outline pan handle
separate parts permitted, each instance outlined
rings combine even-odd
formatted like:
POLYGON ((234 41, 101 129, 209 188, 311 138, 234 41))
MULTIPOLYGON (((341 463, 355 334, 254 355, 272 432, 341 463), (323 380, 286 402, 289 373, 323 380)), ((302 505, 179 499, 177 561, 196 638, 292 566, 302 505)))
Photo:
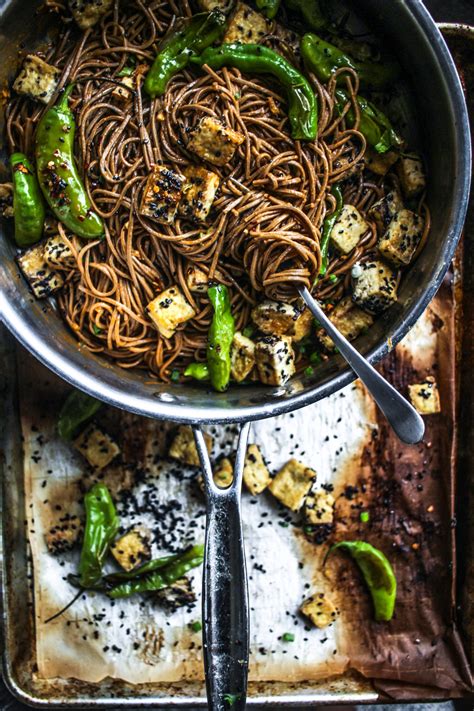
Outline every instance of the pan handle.
POLYGON ((227 489, 221 489, 214 483, 211 464, 202 431, 197 425, 194 429, 194 435, 203 471, 207 506, 207 516, 203 584, 203 637, 204 661, 209 711, 228 711, 229 707, 234 711, 240 711, 245 708, 247 687, 249 651, 249 630, 248 591, 241 516, 241 499, 242 477, 250 424, 246 422, 241 429, 237 447, 233 481, 227 489))

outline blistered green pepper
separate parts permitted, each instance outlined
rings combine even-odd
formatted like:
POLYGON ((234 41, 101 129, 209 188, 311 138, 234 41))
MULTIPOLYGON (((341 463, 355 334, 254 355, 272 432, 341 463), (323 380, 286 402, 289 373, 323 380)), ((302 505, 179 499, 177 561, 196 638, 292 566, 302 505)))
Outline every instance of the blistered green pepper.
POLYGON ((391 564, 382 552, 370 544, 363 541, 342 541, 332 546, 328 553, 328 556, 337 549, 348 552, 359 567, 372 598, 376 621, 388 621, 392 618, 396 599, 397 585, 395 575, 391 564))
POLYGON ((382 62, 360 61, 356 60, 336 47, 312 33, 304 34, 301 43, 301 51, 303 59, 308 69, 314 73, 320 81, 327 82, 338 69, 349 68, 357 72, 362 87, 373 89, 382 89, 388 86, 400 76, 400 66, 397 62, 387 61, 382 62))
POLYGON ((38 126, 36 134, 36 165, 39 184, 48 204, 55 215, 71 232, 85 239, 100 238, 104 233, 104 227, 101 219, 92 209, 90 201, 75 164, 74 153, 75 119, 67 101, 74 87, 70 84, 64 92, 58 103, 46 111, 38 126))
POLYGON ((211 45, 223 35, 226 24, 226 16, 217 8, 210 12, 198 14, 188 19, 178 21, 169 35, 165 37, 159 48, 156 58, 146 77, 144 85, 145 90, 152 98, 162 96, 165 92, 168 83, 173 76, 187 66, 193 53, 198 53, 211 45))
POLYGON ((269 19, 274 19, 278 12, 280 4, 280 0, 256 0, 256 5, 259 10, 269 19))
POLYGON ((226 390, 230 382, 231 363, 230 350, 235 331, 235 323, 231 311, 231 305, 227 286, 219 284, 208 288, 208 295, 214 310, 213 317, 208 335, 207 358, 210 379, 215 390, 222 392, 226 390))
POLYGON ((206 381, 210 379, 209 367, 207 363, 202 363, 194 362, 187 366, 184 372, 184 376, 191 377, 199 381, 206 381))
POLYGON ((93 588, 100 583, 102 576, 102 570, 105 558, 113 541, 117 534, 120 524, 112 498, 106 486, 99 483, 94 485, 84 498, 84 503, 86 514, 86 521, 79 568, 79 582, 80 586, 87 589, 93 588))
POLYGON ((94 398, 78 390, 73 390, 68 396, 63 404, 58 417, 58 432, 61 438, 69 442, 77 433, 80 427, 91 419, 101 407, 102 403, 94 398))
MULTIPOLYGON (((372 103, 360 95, 356 99, 359 106, 360 113, 359 130, 365 137, 368 144, 381 154, 393 149, 399 148, 403 145, 403 140, 396 132, 387 116, 372 103)), ((335 93, 337 101, 336 108, 342 114, 344 107, 350 99, 348 93, 344 89, 337 88, 335 93)), ((345 115, 347 123, 350 127, 354 127, 356 118, 352 105, 345 115)))
POLYGON ((216 48, 209 47, 198 57, 192 57, 190 62, 202 65, 208 65, 213 69, 219 69, 225 66, 235 67, 244 73, 259 74, 269 74, 276 78, 286 93, 289 106, 288 112, 293 138, 299 140, 315 140, 317 136, 318 120, 318 114, 316 97, 308 81, 303 74, 282 56, 269 48, 258 44, 229 43, 216 48))
POLYGON ((321 237, 320 246, 322 261, 319 274, 321 277, 325 276, 327 269, 330 238, 333 228, 341 213, 343 208, 343 197, 341 188, 338 184, 334 184, 331 189, 331 193, 336 199, 336 204, 335 209, 332 214, 325 218, 321 237))
POLYGON ((322 10, 320 0, 284 0, 284 3, 289 9, 294 10, 300 13, 304 21, 305 26, 314 30, 321 30, 327 27, 328 23, 327 15, 322 10))
POLYGON ((20 247, 30 246, 42 238, 45 216, 45 209, 43 199, 34 168, 23 153, 13 153, 10 158, 10 164, 12 171, 13 193, 13 203, 15 230, 15 240, 20 247))

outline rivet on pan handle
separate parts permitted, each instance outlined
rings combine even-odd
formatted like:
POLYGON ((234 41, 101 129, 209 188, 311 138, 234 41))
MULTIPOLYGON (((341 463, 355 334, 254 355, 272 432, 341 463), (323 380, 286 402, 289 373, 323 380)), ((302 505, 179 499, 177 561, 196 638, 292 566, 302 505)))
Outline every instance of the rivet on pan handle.
POLYGON ((197 426, 193 429, 203 472, 207 506, 207 516, 203 584, 203 637, 204 661, 209 711, 223 711, 231 706, 233 711, 245 709, 248 673, 249 639, 248 591, 240 505, 243 469, 250 425, 246 422, 241 429, 237 447, 233 481, 228 489, 221 489, 214 484, 211 464, 202 431, 197 426))

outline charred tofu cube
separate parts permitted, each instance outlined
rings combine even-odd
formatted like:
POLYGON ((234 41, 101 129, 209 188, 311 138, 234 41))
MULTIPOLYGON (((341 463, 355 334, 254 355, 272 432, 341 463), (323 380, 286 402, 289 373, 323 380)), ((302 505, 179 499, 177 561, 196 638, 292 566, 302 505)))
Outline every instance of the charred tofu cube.
POLYGON ((191 166, 183 170, 186 180, 183 196, 179 207, 179 211, 182 216, 192 220, 203 222, 207 219, 217 192, 219 185, 219 176, 215 173, 204 168, 196 166, 191 166))
POLYGON ((375 221, 378 232, 381 236, 386 231, 390 223, 399 211, 403 210, 403 202, 398 190, 393 190, 388 193, 380 200, 375 203, 370 209, 368 213, 369 218, 375 221))
POLYGON ((365 161, 367 168, 377 175, 384 177, 395 164, 399 158, 399 154, 393 151, 388 151, 382 154, 379 153, 370 147, 367 147, 365 155, 365 161))
POLYGON ((308 309, 302 311, 290 304, 268 300, 256 306, 252 311, 251 317, 255 324, 263 333, 276 336, 286 336, 298 341, 308 335, 311 329, 312 321, 312 316, 308 309))
POLYGON ((237 382, 242 382, 251 372, 255 365, 255 343, 240 332, 236 332, 232 341, 231 354, 231 377, 237 382))
POLYGON ((46 298, 60 289, 64 283, 63 276, 49 266, 45 260, 43 245, 38 245, 28 250, 18 258, 18 263, 36 298, 46 298))
MULTIPOLYGON (((200 462, 198 453, 195 442, 192 427, 183 425, 178 428, 169 450, 169 457, 176 459, 185 464, 193 466, 200 466, 200 462)), ((213 441, 211 436, 205 433, 204 436, 209 455, 211 453, 213 441)))
POLYGON ((49 529, 45 536, 46 544, 50 553, 54 554, 58 554, 72 549, 78 540, 82 532, 82 525, 78 516, 67 514, 61 517, 56 525, 49 529))
POLYGON ((426 180, 423 163, 418 155, 401 157, 397 167, 397 172, 402 188, 404 194, 407 198, 411 198, 415 197, 425 189, 426 185, 426 180))
POLYGON ((370 229, 369 225, 356 208, 349 204, 345 204, 338 219, 334 225, 331 234, 331 240, 332 244, 337 250, 343 254, 349 254, 358 244, 363 235, 370 229))
POLYGON ((261 13, 256 12, 246 4, 242 2, 238 2, 235 12, 232 16, 223 39, 223 43, 259 43, 262 39, 269 31, 269 24, 261 13))
POLYGON ((204 160, 217 166, 223 166, 231 161, 238 146, 242 144, 245 139, 243 135, 227 126, 222 122, 210 116, 205 116, 200 121, 196 128, 191 132, 187 147, 191 151, 204 160))
POLYGON ((299 511, 315 480, 316 476, 316 472, 297 460, 292 459, 283 466, 272 480, 268 487, 272 494, 285 506, 293 511, 299 511))
POLYGON ((178 608, 193 605, 196 601, 196 596, 193 590, 191 581, 188 577, 183 577, 165 588, 154 593, 153 598, 171 612, 175 612, 178 608))
POLYGON ((334 508, 335 500, 332 494, 324 490, 319 490, 309 494, 304 501, 304 517, 306 522, 311 525, 328 524, 332 524, 334 519, 334 508))
POLYGON ((407 209, 404 209, 397 213, 391 222, 386 232, 378 243, 378 248, 383 257, 396 266, 408 265, 411 261, 416 251, 421 239, 424 225, 423 220, 419 215, 407 209))
POLYGON ((151 558, 151 546, 150 548, 151 535, 150 531, 144 526, 135 526, 128 531, 111 545, 111 552, 118 564, 127 572, 128 572, 140 566, 151 558))
POLYGON ((70 247, 63 239, 60 235, 55 235, 47 240, 44 246, 44 259, 52 267, 69 267, 75 264, 75 257, 70 247))
MULTIPOLYGON (((353 340, 372 325, 373 321, 373 317, 358 307, 352 300, 350 295, 342 299, 328 315, 330 319, 342 335, 351 342, 353 340)), ((333 351, 335 347, 332 340, 323 329, 319 329, 317 333, 318 338, 327 350, 333 351)))
POLYGON ((91 424, 74 440, 74 446, 85 458, 94 470, 101 470, 111 463, 120 452, 120 449, 114 440, 98 426, 91 424))
POLYGON ((72 14, 76 22, 81 29, 85 30, 93 26, 100 21, 103 16, 109 11, 113 4, 113 0, 69 0, 69 6, 72 14))
POLYGON ((409 396, 412 403, 416 410, 422 415, 435 414, 440 412, 441 408, 439 392, 436 381, 432 376, 428 376, 423 382, 411 385, 409 385, 409 396))
POLYGON ((247 488, 252 495, 257 495, 263 492, 269 485, 271 481, 270 473, 258 446, 254 444, 250 444, 247 448, 246 456, 244 465, 243 476, 243 480, 247 488))
POLYGON ((257 341, 255 350, 256 362, 259 378, 263 384, 272 385, 282 385, 286 383, 295 372, 295 357, 291 342, 291 338, 286 337, 266 336, 257 341))
POLYGON ((18 94, 25 95, 38 100, 46 104, 49 102, 57 88, 60 72, 57 68, 47 63, 35 55, 27 55, 23 63, 22 69, 15 80, 13 88, 18 94))
POLYGON ((385 310, 397 301, 397 273, 391 267, 380 260, 374 260, 360 265, 360 275, 354 279, 353 296, 354 302, 369 313, 376 314, 385 310))
POLYGON ((317 593, 304 601, 300 608, 300 612, 305 616, 317 627, 323 629, 335 621, 339 613, 339 612, 332 602, 326 595, 327 594, 320 592, 322 593, 317 593))
POLYGON ((154 219, 163 224, 170 224, 174 221, 178 207, 183 195, 183 189, 186 179, 183 175, 172 170, 163 165, 155 165, 146 182, 140 207, 141 214, 154 219))
POLYGON ((195 310, 188 302, 179 288, 175 285, 165 290, 151 302, 147 305, 147 311, 149 316, 162 336, 166 338, 171 338, 179 325, 193 318, 196 314, 195 310))

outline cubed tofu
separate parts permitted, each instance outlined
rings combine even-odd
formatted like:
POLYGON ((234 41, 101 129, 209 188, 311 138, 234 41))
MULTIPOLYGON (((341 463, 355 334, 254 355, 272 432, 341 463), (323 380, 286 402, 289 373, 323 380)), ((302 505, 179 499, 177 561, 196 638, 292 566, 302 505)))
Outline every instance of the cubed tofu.
POLYGON ((313 319, 311 313, 308 309, 300 310, 295 305, 269 300, 259 303, 252 311, 251 318, 255 324, 263 333, 276 336, 288 336, 297 342, 309 334, 313 319))
POLYGON ((298 460, 292 459, 283 466, 272 480, 268 487, 272 494, 285 506, 293 511, 299 511, 316 478, 316 472, 298 460))
POLYGON ((196 595, 193 590, 191 578, 183 577, 173 583, 167 587, 160 590, 153 594, 153 599, 166 608, 172 613, 181 607, 193 605, 196 601, 196 595))
POLYGON ((75 264, 75 260, 74 253, 68 245, 59 234, 48 239, 44 246, 44 259, 51 267, 69 267, 75 264))
POLYGON ((339 613, 339 612, 332 602, 325 593, 321 592, 313 595, 304 601, 300 608, 300 612, 305 616, 317 627, 323 629, 335 621, 339 613))
POLYGON ((354 302, 369 313, 376 314, 385 310, 397 301, 397 289, 398 283, 396 270, 380 260, 373 260, 360 265, 360 275, 354 279, 353 296, 354 302))
POLYGON ((151 548, 150 544, 151 538, 151 532, 144 526, 135 526, 129 530, 112 544, 110 549, 112 554, 119 565, 127 572, 131 571, 151 559, 151 548))
POLYGON ((158 164, 154 166, 152 171, 148 177, 144 190, 140 208, 140 214, 155 219, 158 223, 170 224, 174 221, 178 207, 183 195, 183 190, 186 179, 183 175, 163 165, 158 164))
POLYGON ((373 220, 376 224, 379 235, 384 234, 393 218, 394 218, 399 211, 403 210, 403 202, 398 190, 392 190, 381 199, 375 203, 373 205, 368 212, 369 218, 373 220))
POLYGON ((257 495, 263 492, 269 485, 271 481, 270 473, 257 444, 250 444, 247 449, 243 473, 243 480, 246 487, 252 495, 257 495))
MULTIPOLYGON (((373 317, 368 313, 359 308, 352 300, 350 296, 342 298, 335 308, 327 314, 332 322, 343 336, 350 341, 354 340, 358 336, 372 325, 373 321, 373 317)), ((335 347, 331 339, 322 328, 317 331, 318 338, 327 350, 333 351, 335 347)))
POLYGON ((132 97, 135 84, 135 78, 134 74, 130 75, 131 76, 118 77, 116 81, 120 81, 120 85, 116 84, 112 92, 112 97, 121 103, 125 103, 129 102, 132 97))
POLYGON ((259 339, 256 343, 255 355, 257 368, 260 381, 264 384, 269 385, 282 385, 286 383, 295 372, 295 357, 290 338, 284 336, 280 337, 274 336, 267 336, 259 339))
POLYGON ((231 3, 232 5, 232 0, 198 0, 198 5, 200 10, 207 12, 217 8, 225 12, 228 8, 231 3))
POLYGON ((50 553, 54 554, 58 554, 72 549, 79 539, 82 532, 82 524, 78 516, 67 514, 61 517, 56 525, 49 529, 45 536, 46 545, 50 553))
POLYGON ((426 187, 426 180, 423 163, 418 155, 401 157, 397 165, 397 172, 402 188, 404 195, 408 198, 413 198, 420 194, 426 187))
POLYGON ((231 354, 231 377, 237 382, 241 382, 246 379, 255 366, 255 343, 240 332, 236 332, 232 341, 231 354))
POLYGON ((56 292, 63 286, 64 282, 63 278, 60 273, 50 268, 45 260, 44 253, 44 245, 40 244, 28 250, 18 258, 18 263, 36 298, 45 298, 56 292))
POLYGON ((179 206, 179 211, 182 216, 192 220, 203 222, 207 219, 217 192, 220 180, 217 174, 202 167, 198 166, 191 166, 184 169, 183 172, 186 178, 186 183, 184 187, 183 196, 179 206))
POLYGON ((162 336, 166 338, 171 338, 179 325, 195 317, 196 313, 194 309, 188 302, 179 287, 175 285, 164 291, 151 302, 147 305, 147 311, 149 316, 162 336))
POLYGON ((120 500, 124 492, 130 492, 136 484, 136 468, 127 467, 120 463, 109 465, 101 470, 89 470, 84 473, 79 483, 80 491, 85 493, 91 489, 96 483, 101 483, 107 487, 111 496, 114 501, 120 500))
POLYGON ((370 229, 370 226, 357 209, 349 204, 344 205, 340 215, 333 227, 330 238, 332 244, 337 250, 343 254, 349 254, 358 244, 363 235, 370 229))
POLYGON ((81 29, 85 30, 93 26, 100 21, 103 16, 109 11, 113 4, 113 0, 69 0, 69 6, 72 14, 76 22, 81 29))
MULTIPOLYGON (((198 452, 196 446, 192 428, 190 426, 180 425, 168 452, 171 458, 176 459, 185 464, 196 466, 200 466, 200 462, 198 452)), ((213 442, 212 437, 205 432, 204 437, 209 454, 211 454, 213 442)))
POLYGON ((18 94, 25 95, 38 100, 46 104, 49 102, 57 88, 60 74, 60 70, 41 59, 35 55, 28 55, 25 59, 21 70, 14 82, 13 88, 18 94))
POLYGON ((370 147, 367 147, 365 155, 365 161, 367 168, 377 175, 384 177, 395 164, 399 158, 399 154, 391 150, 381 154, 370 147))
POLYGON ((204 160, 217 166, 223 166, 231 161, 238 146, 244 142, 245 138, 242 134, 232 129, 214 117, 208 116, 204 116, 200 121, 194 130, 191 132, 187 147, 191 151, 204 160))
POLYGON ((332 524, 334 519, 334 509, 335 499, 331 493, 322 489, 315 492, 311 492, 306 498, 304 502, 304 517, 306 522, 311 525, 328 524, 332 524))
POLYGON ((413 258, 421 239, 424 225, 423 220, 419 215, 407 209, 403 209, 398 212, 390 223, 386 232, 378 243, 378 248, 383 257, 396 266, 408 265, 413 258))
POLYGON ((199 293, 203 294, 207 293, 207 291, 210 285, 209 279, 207 273, 198 267, 196 266, 189 266, 186 272, 186 280, 187 286, 190 291, 194 293, 199 293))
POLYGON ((111 463, 120 452, 120 449, 116 442, 105 432, 95 424, 90 424, 74 441, 74 446, 85 458, 94 470, 101 470, 111 463))
POLYGON ((242 2, 238 2, 235 10, 231 18, 222 41, 224 43, 259 43, 265 35, 269 33, 270 25, 262 14, 255 11, 249 6, 242 2))
POLYGON ((428 376, 423 382, 415 384, 409 385, 409 396, 412 403, 416 410, 422 415, 435 414, 441 412, 441 406, 439 392, 437 384, 435 380, 432 376, 428 376))

